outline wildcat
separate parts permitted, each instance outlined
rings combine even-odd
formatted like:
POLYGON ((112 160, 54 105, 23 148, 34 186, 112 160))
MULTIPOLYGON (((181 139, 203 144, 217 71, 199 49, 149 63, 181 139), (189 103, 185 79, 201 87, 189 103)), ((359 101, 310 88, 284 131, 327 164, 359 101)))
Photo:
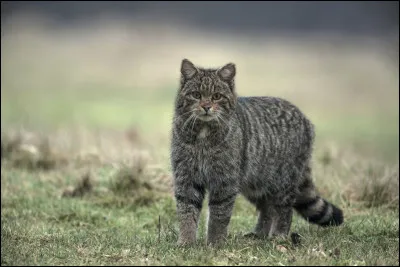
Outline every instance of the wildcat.
POLYGON ((294 209, 304 218, 310 222, 321 226, 340 225, 343 221, 342 210, 320 197, 313 183, 311 175, 311 157, 314 138, 314 126, 296 106, 285 100, 275 97, 238 97, 234 81, 236 70, 235 64, 231 63, 216 69, 207 69, 196 66, 185 58, 181 64, 181 73, 180 86, 176 97, 172 131, 171 150, 171 163, 174 180, 174 189, 179 227, 179 235, 178 244, 191 244, 195 242, 198 223, 206 190, 209 195, 209 207, 207 237, 207 244, 218 244, 226 238, 227 231, 236 197, 241 194, 258 209, 258 220, 252 233, 259 237, 287 236, 289 232, 294 209))

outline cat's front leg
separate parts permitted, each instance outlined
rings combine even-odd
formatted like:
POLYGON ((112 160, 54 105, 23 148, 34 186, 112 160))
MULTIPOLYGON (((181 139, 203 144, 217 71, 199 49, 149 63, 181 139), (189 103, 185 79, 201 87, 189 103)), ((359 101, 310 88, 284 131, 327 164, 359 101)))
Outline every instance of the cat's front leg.
POLYGON ((178 245, 188 245, 193 244, 196 240, 196 235, 199 219, 200 214, 205 193, 205 187, 195 182, 190 182, 189 178, 180 177, 176 179, 175 190, 175 196, 177 204, 177 213, 179 224, 179 234, 178 245))
POLYGON ((214 245, 220 244, 227 237, 227 233, 228 227, 230 221, 235 200, 239 191, 235 188, 226 188, 215 188, 212 190, 210 190, 209 201, 208 229, 207 238, 207 244, 214 245))

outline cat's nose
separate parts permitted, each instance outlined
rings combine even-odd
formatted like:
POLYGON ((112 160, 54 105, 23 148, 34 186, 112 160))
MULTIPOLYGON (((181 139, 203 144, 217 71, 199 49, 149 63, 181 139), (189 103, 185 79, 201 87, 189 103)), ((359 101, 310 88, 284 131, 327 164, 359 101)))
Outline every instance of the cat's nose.
POLYGON ((211 106, 203 106, 203 110, 204 109, 207 114, 209 110, 210 110, 211 106))

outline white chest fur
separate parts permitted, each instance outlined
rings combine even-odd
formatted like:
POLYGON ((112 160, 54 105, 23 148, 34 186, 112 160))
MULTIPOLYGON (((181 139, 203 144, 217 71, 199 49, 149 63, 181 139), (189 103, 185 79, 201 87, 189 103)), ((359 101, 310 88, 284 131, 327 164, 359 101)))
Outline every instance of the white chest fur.
POLYGON ((200 139, 203 139, 207 137, 209 132, 209 131, 208 127, 203 127, 200 131, 198 135, 199 140, 200 139))

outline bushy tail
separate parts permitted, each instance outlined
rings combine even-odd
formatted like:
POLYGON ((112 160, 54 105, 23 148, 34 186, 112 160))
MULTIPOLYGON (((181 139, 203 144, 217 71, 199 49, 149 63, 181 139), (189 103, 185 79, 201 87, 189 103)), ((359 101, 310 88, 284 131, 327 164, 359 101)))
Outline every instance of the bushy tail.
POLYGON ((324 199, 318 195, 315 190, 314 186, 311 180, 308 178, 303 181, 299 188, 300 192, 296 199, 296 202, 294 206, 295 210, 305 219, 311 223, 316 224, 323 227, 332 226, 337 226, 343 223, 343 214, 342 210, 337 207, 324 199))

